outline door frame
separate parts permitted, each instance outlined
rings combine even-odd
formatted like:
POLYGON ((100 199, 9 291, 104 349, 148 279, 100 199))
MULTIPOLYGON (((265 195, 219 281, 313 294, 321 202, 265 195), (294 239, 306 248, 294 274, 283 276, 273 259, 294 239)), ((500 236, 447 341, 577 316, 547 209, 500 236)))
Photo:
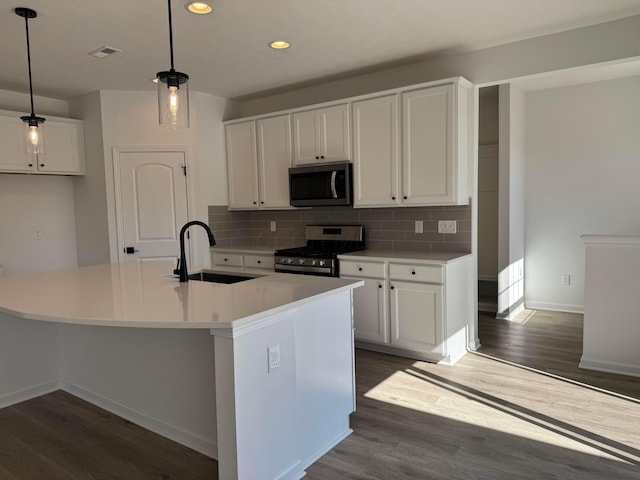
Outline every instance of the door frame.
MULTIPOLYGON (((180 153, 184 155, 186 170, 185 178, 187 195, 187 220, 192 218, 192 207, 195 203, 194 194, 192 186, 192 163, 190 157, 190 148, 186 145, 173 145, 161 146, 158 145, 154 146, 112 146, 113 177, 115 209, 116 245, 117 258, 111 261, 125 262, 125 255, 123 250, 125 246, 124 237, 124 219, 122 207, 122 200, 121 196, 122 190, 120 175, 120 155, 128 153, 157 153, 161 152, 176 153, 180 153)), ((193 258, 197 258, 196 242, 189 242, 188 256, 187 263, 192 263, 193 258)))

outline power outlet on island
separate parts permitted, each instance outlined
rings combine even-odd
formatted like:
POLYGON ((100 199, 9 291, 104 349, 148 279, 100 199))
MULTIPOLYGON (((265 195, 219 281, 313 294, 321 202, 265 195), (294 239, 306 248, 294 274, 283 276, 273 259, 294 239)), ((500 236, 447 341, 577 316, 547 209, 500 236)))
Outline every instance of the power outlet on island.
POLYGON ((438 233, 445 234, 453 234, 457 233, 457 220, 439 220, 438 223, 438 233))
POLYGON ((276 344, 268 347, 268 372, 272 372, 272 371, 280 368, 280 344, 276 344))

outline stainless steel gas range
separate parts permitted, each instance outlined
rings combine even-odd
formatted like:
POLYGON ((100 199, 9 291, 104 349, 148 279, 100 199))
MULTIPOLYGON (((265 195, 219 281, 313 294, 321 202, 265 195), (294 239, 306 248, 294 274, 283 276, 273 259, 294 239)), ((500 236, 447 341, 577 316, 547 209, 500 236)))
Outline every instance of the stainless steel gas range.
POLYGON ((350 225, 309 225, 305 229, 306 246, 279 250, 275 251, 275 271, 280 272, 337 277, 339 276, 339 262, 337 256, 341 254, 365 249, 364 230, 362 226, 350 225))

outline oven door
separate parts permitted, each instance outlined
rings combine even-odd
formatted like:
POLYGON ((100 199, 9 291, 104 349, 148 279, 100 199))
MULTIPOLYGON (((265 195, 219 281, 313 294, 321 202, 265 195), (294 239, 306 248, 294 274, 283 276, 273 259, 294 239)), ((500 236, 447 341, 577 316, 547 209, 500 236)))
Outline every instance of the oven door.
POLYGON ((347 206, 352 204, 351 186, 352 184, 351 163, 342 163, 289 168, 290 205, 297 207, 324 206, 347 206))

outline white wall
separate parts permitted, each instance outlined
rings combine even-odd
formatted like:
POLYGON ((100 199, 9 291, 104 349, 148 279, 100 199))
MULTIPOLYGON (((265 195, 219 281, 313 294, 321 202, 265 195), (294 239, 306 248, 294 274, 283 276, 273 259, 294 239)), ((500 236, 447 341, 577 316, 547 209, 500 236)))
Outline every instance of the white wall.
POLYGON ((245 101, 240 105, 239 116, 247 116, 328 101, 408 85, 462 75, 477 85, 484 85, 540 73, 640 56, 640 15, 614 21, 484 49, 440 57, 413 64, 361 75, 274 95, 245 101))
MULTIPOLYGON (((3 266, 2 273, 6 275, 61 269, 75 267, 77 263, 75 244, 75 223, 73 209, 73 185, 70 177, 39 175, 0 174, 0 262, 3 266), (38 229, 42 234, 42 240, 36 240, 34 234, 38 229)), ((27 111, 30 109, 28 94, 0 90, 0 109, 27 111)), ((40 97, 35 97, 36 114, 68 116, 68 102, 40 97)))
MULTIPOLYGON (((112 147, 117 146, 188 146, 192 170, 190 174, 190 185, 193 190, 192 197, 195 201, 191 208, 191 218, 208 222, 208 205, 227 205, 227 189, 223 118, 233 103, 221 98, 199 93, 192 93, 190 98, 191 128, 182 130, 172 130, 159 127, 157 117, 157 97, 155 91, 100 91, 99 103, 102 138, 100 146, 98 141, 92 143, 92 149, 102 151, 90 151, 87 155, 99 157, 104 164, 104 176, 105 192, 93 200, 93 207, 99 215, 106 208, 107 225, 103 220, 101 228, 108 230, 111 261, 117 260, 117 237, 113 180, 113 168, 112 147)), ((196 263, 206 265, 210 262, 205 237, 196 236, 196 263)), ((83 257, 83 263, 100 263, 103 249, 94 256, 83 257)), ((86 98, 81 100, 86 106, 93 100, 86 98)), ((84 223, 80 228, 85 229, 84 223)))
POLYGON ((71 268, 77 265, 75 233, 74 202, 72 181, 70 177, 56 176, 8 174, 0 174, 0 264, 3 264, 3 275, 8 275, 71 268), (42 240, 36 239, 36 231, 41 231, 42 240))
POLYGON ((640 235, 640 76, 526 93, 526 306, 571 311, 582 311, 584 303, 584 250, 580 234, 640 235), (571 274, 571 286, 560 286, 560 274, 571 274))

